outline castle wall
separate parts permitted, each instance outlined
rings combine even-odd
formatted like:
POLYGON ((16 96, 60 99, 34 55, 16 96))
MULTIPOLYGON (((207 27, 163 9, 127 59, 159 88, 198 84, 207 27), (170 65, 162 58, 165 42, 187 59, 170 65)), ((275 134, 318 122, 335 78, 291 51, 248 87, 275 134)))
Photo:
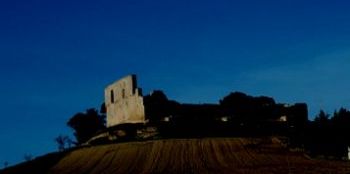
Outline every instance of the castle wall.
POLYGON ((105 90, 105 102, 107 113, 107 127, 111 127, 119 124, 128 123, 141 123, 145 122, 145 112, 142 95, 140 89, 137 88, 136 75, 129 75, 119 80, 108 86, 105 90))

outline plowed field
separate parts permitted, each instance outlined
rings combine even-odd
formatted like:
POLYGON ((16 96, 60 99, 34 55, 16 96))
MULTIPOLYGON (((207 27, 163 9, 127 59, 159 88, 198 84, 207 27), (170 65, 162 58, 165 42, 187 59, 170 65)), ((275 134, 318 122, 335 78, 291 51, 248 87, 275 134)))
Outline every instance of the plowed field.
POLYGON ((276 173, 280 174, 295 173, 310 173, 314 174, 325 173, 350 173, 350 162, 312 160, 308 158, 300 152, 291 152, 285 148, 275 139, 269 139, 269 141, 262 141, 259 139, 235 138, 208 138, 206 139, 183 139, 161 140, 142 142, 133 142, 82 148, 71 152, 64 157, 56 164, 51 168, 49 173, 60 174, 75 174, 82 173, 86 174, 121 173, 250 173, 259 174, 276 173))

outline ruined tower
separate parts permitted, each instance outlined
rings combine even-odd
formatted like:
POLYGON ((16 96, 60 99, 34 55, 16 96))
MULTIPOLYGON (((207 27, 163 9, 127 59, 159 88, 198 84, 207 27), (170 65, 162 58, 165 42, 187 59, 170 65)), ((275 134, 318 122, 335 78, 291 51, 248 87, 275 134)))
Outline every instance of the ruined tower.
POLYGON ((111 127, 117 125, 127 123, 145 123, 145 112, 141 90, 137 86, 136 75, 129 75, 111 84, 105 88, 105 102, 107 113, 107 127, 111 127))

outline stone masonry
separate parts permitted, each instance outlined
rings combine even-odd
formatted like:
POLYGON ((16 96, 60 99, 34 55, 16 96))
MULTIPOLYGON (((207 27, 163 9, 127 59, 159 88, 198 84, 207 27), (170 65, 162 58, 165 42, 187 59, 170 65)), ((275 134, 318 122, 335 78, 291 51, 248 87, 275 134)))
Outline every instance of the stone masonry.
POLYGON ((111 127, 117 125, 127 123, 145 123, 145 112, 141 90, 137 88, 136 75, 129 75, 117 81, 106 87, 105 92, 105 102, 107 113, 107 127, 111 127))

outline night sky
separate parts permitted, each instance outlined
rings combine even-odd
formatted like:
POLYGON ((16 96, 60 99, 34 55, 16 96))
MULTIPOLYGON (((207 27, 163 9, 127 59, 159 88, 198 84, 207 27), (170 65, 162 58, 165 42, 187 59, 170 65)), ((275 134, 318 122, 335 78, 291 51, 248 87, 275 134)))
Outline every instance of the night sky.
POLYGON ((0 98, 0 169, 6 160, 12 165, 24 160, 24 154, 41 155, 57 150, 54 138, 61 134, 73 136, 66 123, 75 113, 84 111, 90 107, 99 108, 103 100, 104 87, 121 77, 133 73, 138 75, 139 84, 145 95, 154 89, 163 89, 169 98, 188 103, 214 103, 232 91, 241 91, 251 95, 265 95, 273 97, 278 102, 283 103, 308 102, 310 120, 322 108, 331 113, 342 106, 350 108, 350 66, 350 2, 346 1, 297 0, 253 1, 237 1, 175 0, 171 1, 159 0, 117 0, 101 1, 83 0, 79 1, 17 0, 0 0, 0 98))

